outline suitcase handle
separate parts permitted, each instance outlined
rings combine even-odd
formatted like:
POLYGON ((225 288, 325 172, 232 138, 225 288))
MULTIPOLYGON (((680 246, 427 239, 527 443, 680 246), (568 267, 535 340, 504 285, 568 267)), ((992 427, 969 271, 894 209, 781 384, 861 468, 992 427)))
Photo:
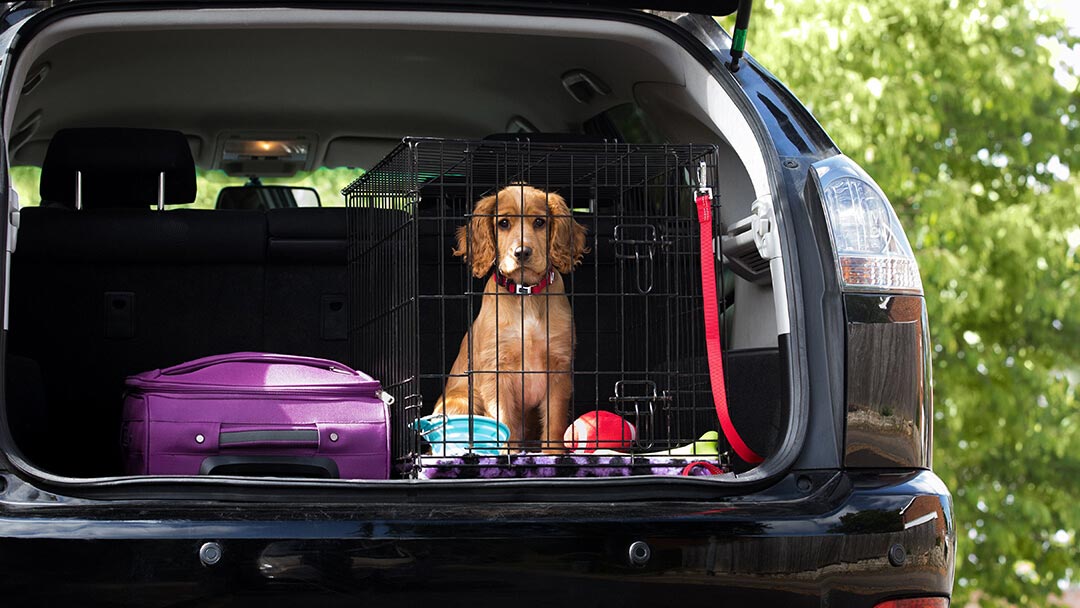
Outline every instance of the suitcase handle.
POLYGON ((161 375, 177 375, 187 373, 220 364, 240 362, 271 363, 302 365, 335 371, 345 372, 354 375, 360 375, 355 370, 341 363, 326 359, 266 353, 242 352, 207 357, 166 368, 161 370, 161 375))
POLYGON ((244 448, 261 447, 279 447, 283 445, 315 447, 319 447, 319 429, 296 429, 262 430, 256 429, 254 430, 232 431, 223 431, 219 432, 218 444, 220 448, 240 447, 244 448))
POLYGON ((332 459, 323 457, 285 456, 213 456, 205 458, 200 467, 199 475, 232 475, 251 476, 302 477, 328 479, 339 479, 340 475, 337 465, 332 459))

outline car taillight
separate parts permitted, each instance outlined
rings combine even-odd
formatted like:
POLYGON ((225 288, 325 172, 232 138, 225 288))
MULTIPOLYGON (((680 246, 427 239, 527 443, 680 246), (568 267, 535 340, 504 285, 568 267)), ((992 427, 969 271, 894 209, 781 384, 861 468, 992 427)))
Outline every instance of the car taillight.
POLYGON ((930 598, 913 598, 884 601, 876 604, 874 608, 948 608, 949 604, 948 598, 938 597, 930 598))
POLYGON ((813 164, 807 184, 807 201, 819 201, 835 264, 836 281, 843 294, 846 357, 845 392, 844 466, 848 468, 929 468, 932 463, 932 401, 929 335, 922 284, 914 254, 897 217, 880 187, 853 160, 839 155, 813 164))
POLYGON ((875 182, 856 164, 845 156, 837 156, 814 164, 814 171, 836 257, 837 267, 842 283, 846 290, 922 294, 921 280, 912 250, 896 215, 885 196, 875 182))

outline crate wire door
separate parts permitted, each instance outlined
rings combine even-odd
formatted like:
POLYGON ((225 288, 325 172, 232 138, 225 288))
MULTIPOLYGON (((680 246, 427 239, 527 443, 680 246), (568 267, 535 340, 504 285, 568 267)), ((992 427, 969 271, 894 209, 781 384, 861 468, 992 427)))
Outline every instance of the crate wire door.
MULTIPOLYGON (((559 428, 566 428, 578 415, 603 410, 619 414, 636 427, 637 437, 618 448, 621 457, 563 456, 562 436, 544 442, 524 423, 515 436, 531 438, 491 454, 479 449, 472 430, 457 448, 465 453, 441 477, 656 474, 645 455, 681 448, 687 459, 720 462, 726 443, 699 449, 695 442, 718 427, 711 395, 703 335, 698 236, 693 198, 699 164, 704 163, 710 180, 716 185, 716 148, 708 145, 646 145, 615 143, 549 143, 408 138, 379 164, 344 189, 348 205, 352 288, 350 327, 355 365, 377 376, 398 400, 394 410, 395 452, 404 471, 417 472, 428 450, 415 431, 417 417, 430 413, 445 388, 463 338, 468 348, 476 338, 470 335, 489 279, 473 279, 469 267, 452 254, 457 228, 470 225, 476 202, 505 188, 526 185, 564 198, 574 220, 587 227, 590 252, 573 272, 562 275, 576 333, 569 414, 559 428)), ((529 374, 557 372, 480 369, 471 354, 461 376, 472 385, 484 374, 509 375, 524 384, 529 374)), ((554 298, 549 291, 524 295, 502 292, 494 300, 499 307, 515 298, 554 298)), ((535 218, 520 216, 518 231, 535 218)))

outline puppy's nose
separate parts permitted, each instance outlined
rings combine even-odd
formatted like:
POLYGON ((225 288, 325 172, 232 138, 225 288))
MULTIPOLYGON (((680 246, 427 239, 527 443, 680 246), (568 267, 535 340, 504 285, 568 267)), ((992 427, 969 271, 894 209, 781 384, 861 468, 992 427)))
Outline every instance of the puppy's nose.
POLYGON ((524 261, 528 260, 531 257, 533 250, 531 247, 519 247, 514 250, 514 256, 518 259, 524 261))

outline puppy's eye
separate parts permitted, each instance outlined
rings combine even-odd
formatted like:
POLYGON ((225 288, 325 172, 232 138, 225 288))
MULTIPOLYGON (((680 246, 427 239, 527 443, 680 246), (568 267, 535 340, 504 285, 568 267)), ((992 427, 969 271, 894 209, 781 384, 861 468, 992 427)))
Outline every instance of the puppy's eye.
POLYGON ((546 222, 544 218, 538 218, 534 220, 534 227, 536 228, 540 228, 544 226, 546 222))
POLYGON ((509 220, 505 219, 502 219, 497 222, 498 227, 501 229, 507 229, 511 226, 509 220))

